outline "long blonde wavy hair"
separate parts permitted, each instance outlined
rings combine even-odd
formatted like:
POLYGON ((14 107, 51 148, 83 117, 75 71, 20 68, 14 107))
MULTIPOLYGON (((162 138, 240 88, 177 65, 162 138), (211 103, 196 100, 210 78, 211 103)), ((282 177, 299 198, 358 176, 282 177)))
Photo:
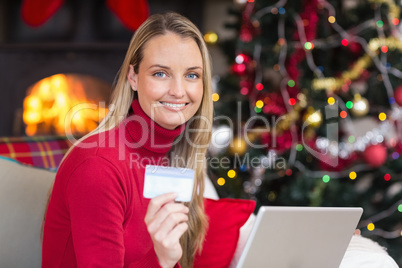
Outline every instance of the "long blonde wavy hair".
MULTIPOLYGON (((173 155, 180 159, 184 159, 188 162, 178 161, 172 162, 171 166, 181 166, 194 169, 196 175, 192 201, 186 204, 190 209, 188 224, 189 228, 179 240, 183 250, 183 255, 179 262, 182 267, 192 267, 196 253, 201 251, 208 223, 203 204, 205 157, 207 146, 211 139, 211 133, 213 110, 211 95, 212 90, 210 57, 202 35, 196 26, 186 18, 176 13, 171 12, 164 14, 156 14, 149 17, 137 30, 132 38, 123 63, 120 69, 109 107, 113 107, 97 128, 76 142, 75 145, 87 138, 98 133, 110 130, 117 126, 122 120, 128 116, 132 101, 136 97, 136 93, 132 90, 127 78, 130 65, 133 65, 136 74, 139 70, 139 66, 143 58, 143 51, 146 44, 151 38, 171 32, 185 38, 192 38, 199 47, 203 61, 203 97, 200 107, 185 130, 184 137, 188 137, 189 141, 183 138, 173 145, 169 153, 171 160, 173 155), (198 129, 201 131, 188 131, 188 129, 198 129)), ((42 226, 42 235, 48 205, 53 187, 51 187, 48 194, 48 198, 42 226)), ((63 158, 65 159, 74 146, 72 146, 63 158)))

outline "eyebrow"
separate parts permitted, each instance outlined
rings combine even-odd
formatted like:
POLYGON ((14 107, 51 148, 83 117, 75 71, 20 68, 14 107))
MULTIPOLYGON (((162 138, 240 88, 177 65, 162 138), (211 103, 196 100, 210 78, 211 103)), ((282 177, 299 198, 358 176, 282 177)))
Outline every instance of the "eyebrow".
MULTIPOLYGON (((154 67, 165 69, 171 69, 170 67, 162 65, 156 64, 152 65, 147 69, 155 68, 154 67)), ((187 68, 187 70, 193 70, 198 69, 202 70, 202 67, 198 66, 195 66, 187 68)))

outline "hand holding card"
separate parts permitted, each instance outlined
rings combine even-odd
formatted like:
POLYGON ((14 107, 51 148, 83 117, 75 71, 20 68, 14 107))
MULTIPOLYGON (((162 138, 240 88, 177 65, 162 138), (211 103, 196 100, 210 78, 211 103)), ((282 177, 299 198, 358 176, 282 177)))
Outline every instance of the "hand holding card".
POLYGON ((177 196, 177 193, 167 193, 153 198, 150 200, 144 220, 154 245, 154 249, 156 254, 161 267, 173 267, 181 257, 183 252, 180 243, 180 238, 188 228, 188 219, 189 208, 183 203, 173 202, 177 196))
POLYGON ((168 167, 164 166, 147 165, 145 171, 144 186, 144 190, 143 194, 145 198, 149 198, 151 199, 155 197, 166 193, 173 192, 177 193, 178 197, 174 201, 186 202, 190 202, 192 197, 193 190, 194 184, 194 179, 195 171, 191 169, 185 168, 168 167))

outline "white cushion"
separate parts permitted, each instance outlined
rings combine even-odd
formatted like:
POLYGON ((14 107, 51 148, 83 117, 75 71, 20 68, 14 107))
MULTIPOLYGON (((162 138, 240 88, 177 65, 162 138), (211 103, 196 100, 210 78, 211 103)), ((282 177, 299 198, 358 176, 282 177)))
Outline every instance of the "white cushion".
POLYGON ((398 266, 394 260, 389 256, 385 249, 375 242, 371 240, 364 237, 355 235, 353 236, 339 268, 398 268, 398 266))
POLYGON ((216 190, 213 185, 213 184, 206 174, 205 172, 204 177, 205 187, 203 196, 206 198, 217 200, 219 199, 219 197, 216 190))
POLYGON ((40 237, 42 218, 46 203, 47 192, 55 177, 55 173, 46 170, 24 166, 14 162, 0 158, 0 267, 41 267, 41 244, 40 237))

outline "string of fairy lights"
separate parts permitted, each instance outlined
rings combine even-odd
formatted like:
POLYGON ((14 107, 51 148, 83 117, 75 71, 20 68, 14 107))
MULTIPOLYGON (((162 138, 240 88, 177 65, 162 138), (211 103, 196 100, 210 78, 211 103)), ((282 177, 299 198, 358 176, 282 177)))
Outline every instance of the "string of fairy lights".
MULTIPOLYGON (((316 142, 317 148, 323 151, 327 149, 332 156, 346 159, 355 151, 364 151, 369 145, 383 142, 386 135, 395 124, 398 130, 399 140, 402 140, 402 109, 395 103, 394 92, 390 79, 389 74, 402 78, 402 71, 391 66, 387 61, 387 51, 392 50, 402 50, 402 44, 400 40, 402 33, 397 27, 401 27, 399 20, 400 8, 391 0, 369 0, 375 5, 374 12, 374 20, 365 21, 347 31, 342 28, 337 22, 335 8, 325 0, 318 0, 318 4, 328 12, 328 21, 337 34, 321 39, 307 40, 303 21, 299 15, 293 15, 299 38, 299 42, 288 42, 296 48, 304 48, 308 68, 316 75, 312 82, 312 90, 326 90, 328 95, 328 104, 340 107, 339 116, 344 119, 342 123, 348 135, 347 141, 335 143, 324 137, 319 137, 316 142), (350 88, 351 82, 358 79, 363 70, 367 69, 372 63, 380 73, 379 80, 384 84, 391 108, 390 111, 382 111, 378 114, 378 118, 381 122, 376 128, 372 129, 362 136, 355 138, 353 121, 348 115, 348 111, 361 116, 367 113, 369 103, 359 93, 350 88), (325 77, 322 67, 315 63, 312 53, 313 48, 331 48, 339 46, 347 46, 352 42, 360 44, 365 54, 348 70, 342 73, 340 77, 325 77), (391 28, 392 36, 386 37, 383 27, 384 23, 380 8, 384 4, 389 5, 389 13, 387 19, 391 28), (357 34, 373 26, 377 29, 378 38, 373 38, 368 42, 357 34), (354 100, 345 102, 334 92, 338 90, 346 91, 351 90, 354 95, 354 100)), ((297 128, 294 120, 289 120, 289 128, 292 139, 292 144, 287 166, 294 167, 308 176, 319 177, 326 183, 333 179, 348 177, 352 180, 357 179, 357 173, 373 169, 369 165, 359 164, 350 169, 334 172, 308 170, 300 161, 296 161, 297 151, 303 150, 303 146, 297 142, 297 128)), ((285 62, 287 58, 288 44, 285 34, 285 16, 280 16, 278 22, 278 44, 280 48, 278 62, 273 68, 282 75, 280 90, 288 115, 297 112, 299 106, 295 99, 290 98, 287 88, 295 85, 295 81, 291 79, 286 69, 285 62)), ((388 217, 397 211, 402 212, 402 198, 387 209, 360 222, 359 228, 365 227, 376 235, 388 239, 402 236, 402 230, 386 231, 375 227, 375 223, 388 217)), ((251 16, 252 8, 248 7, 244 12, 249 12, 248 16, 254 25, 259 25, 262 17, 268 14, 281 15, 286 13, 285 6, 288 0, 281 0, 271 6, 265 7, 257 11, 251 16)), ((255 42, 253 53, 253 59, 256 64, 254 86, 258 90, 262 90, 263 70, 260 59, 262 50, 261 43, 255 42)), ((261 185, 262 171, 257 170, 245 187, 250 192, 256 192, 256 188, 261 185)), ((251 115, 263 111, 264 102, 258 99, 256 94, 250 94, 250 107, 251 115)), ((310 120, 315 121, 323 120, 319 111, 315 111, 310 114, 310 120)), ((236 62, 240 64, 244 61, 244 56, 240 53, 236 58, 236 62)), ((233 179, 237 173, 233 170, 229 170, 228 176, 233 179)), ((388 181, 392 178, 389 173, 384 174, 384 180, 388 181)), ((393 152, 392 159, 399 159, 399 153, 393 152)), ((219 100, 219 94, 214 93, 213 100, 219 100)), ((246 96, 249 92, 242 88, 241 93, 246 96)), ((286 174, 292 174, 292 169, 287 169, 286 174)), ((390 145, 395 145, 396 140, 391 140, 390 145)), ((304 98, 298 96, 299 103, 304 98)), ((221 186, 224 182, 219 182, 220 178, 217 183, 221 186)))

